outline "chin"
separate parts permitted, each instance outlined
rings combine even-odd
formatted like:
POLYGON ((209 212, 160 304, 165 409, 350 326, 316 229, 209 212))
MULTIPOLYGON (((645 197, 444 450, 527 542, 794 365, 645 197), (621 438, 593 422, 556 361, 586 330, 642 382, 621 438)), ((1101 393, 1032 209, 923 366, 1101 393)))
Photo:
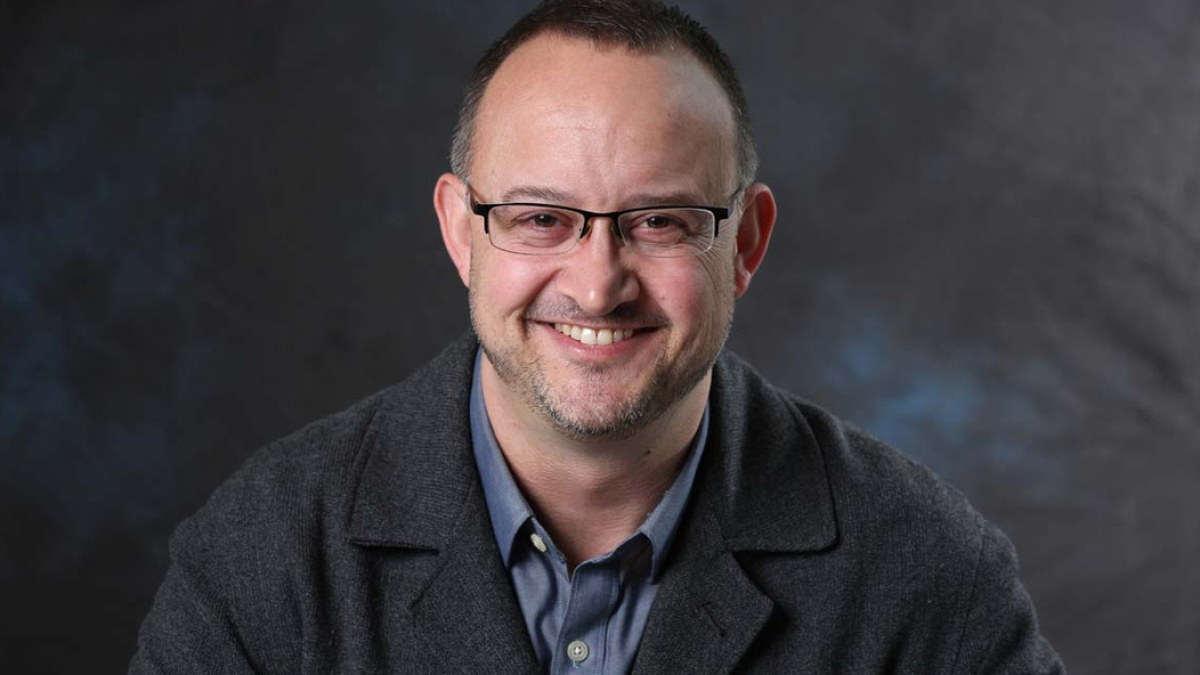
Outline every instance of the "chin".
POLYGON ((558 431, 566 437, 578 440, 595 440, 614 441, 625 440, 634 436, 648 425, 653 420, 640 409, 632 409, 601 417, 589 414, 576 414, 548 406, 542 411, 558 431))
POLYGON ((572 401, 555 400, 544 391, 536 391, 535 396, 536 406, 542 413, 560 432, 569 437, 579 439, 594 439, 619 440, 631 437, 659 416, 645 398, 602 401, 594 398, 587 401, 572 401))
POLYGON ((667 379, 661 368, 652 369, 648 380, 638 383, 636 392, 631 392, 628 387, 619 387, 600 396, 589 395, 577 388, 572 391, 555 393, 543 380, 531 390, 534 407, 562 433, 571 438, 582 439, 625 440, 635 435, 658 420, 697 386, 712 367, 709 363, 707 367, 695 369, 676 378, 667 379))

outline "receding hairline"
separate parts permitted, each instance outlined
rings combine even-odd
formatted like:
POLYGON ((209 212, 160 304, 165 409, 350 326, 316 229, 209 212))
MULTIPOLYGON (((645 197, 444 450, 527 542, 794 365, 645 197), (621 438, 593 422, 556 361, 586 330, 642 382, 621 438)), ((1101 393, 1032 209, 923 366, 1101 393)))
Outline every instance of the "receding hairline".
POLYGON ((637 0, 616 0, 602 5, 595 0, 544 0, 539 6, 524 16, 486 51, 476 64, 464 93, 453 135, 450 156, 452 172, 468 181, 473 162, 474 126, 480 103, 495 74, 514 52, 526 43, 546 34, 586 40, 600 49, 618 47, 634 53, 649 53, 681 50, 697 60, 717 83, 733 115, 735 131, 733 165, 739 191, 754 182, 758 167, 758 155, 745 94, 733 63, 717 41, 702 25, 676 7, 667 7, 661 1, 637 0))
MULTIPOLYGON (((738 111, 735 104, 722 84, 719 74, 698 54, 681 39, 670 37, 659 40, 630 44, 627 40, 602 34, 593 34, 583 30, 567 30, 557 26, 549 26, 527 36, 510 50, 489 75, 485 85, 471 102, 469 108, 470 114, 464 121, 468 123, 469 138, 464 139, 469 145, 470 151, 466 157, 473 164, 479 128, 478 122, 484 110, 484 105, 501 74, 517 54, 540 42, 585 43, 602 54, 618 51, 637 56, 652 56, 661 55, 680 57, 704 73, 709 83, 724 102, 723 115, 722 143, 729 143, 729 150, 737 155, 741 144, 738 111)), ((740 179, 739 163, 735 158, 732 170, 735 181, 740 179)), ((466 165, 464 173, 469 174, 472 167, 466 165)), ((459 178, 468 179, 470 175, 461 175, 459 178)))

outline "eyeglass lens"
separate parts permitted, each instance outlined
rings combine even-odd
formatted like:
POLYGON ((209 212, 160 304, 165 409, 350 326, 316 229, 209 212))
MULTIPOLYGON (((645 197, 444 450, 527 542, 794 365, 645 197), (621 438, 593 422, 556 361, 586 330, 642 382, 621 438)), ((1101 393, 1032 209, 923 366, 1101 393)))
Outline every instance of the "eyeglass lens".
MULTIPOLYGON (((584 214, 571 210, 542 205, 505 204, 492 208, 488 214, 489 235, 494 246, 510 252, 533 254, 551 254, 567 252, 578 243, 586 223, 584 214)), ((651 208, 623 213, 617 222, 621 238, 640 253, 652 257, 685 257, 705 252, 712 247, 715 229, 715 216, 708 210, 683 208, 655 209, 651 208)))

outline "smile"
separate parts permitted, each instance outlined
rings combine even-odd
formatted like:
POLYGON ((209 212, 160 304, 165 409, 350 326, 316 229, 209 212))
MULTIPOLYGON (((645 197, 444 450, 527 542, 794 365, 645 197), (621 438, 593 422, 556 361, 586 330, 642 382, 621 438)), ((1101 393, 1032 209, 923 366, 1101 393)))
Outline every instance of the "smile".
POLYGON ((562 334, 584 344, 591 345, 607 345, 623 341, 634 335, 635 329, 621 330, 614 330, 605 328, 599 329, 562 323, 557 323, 553 326, 562 334))

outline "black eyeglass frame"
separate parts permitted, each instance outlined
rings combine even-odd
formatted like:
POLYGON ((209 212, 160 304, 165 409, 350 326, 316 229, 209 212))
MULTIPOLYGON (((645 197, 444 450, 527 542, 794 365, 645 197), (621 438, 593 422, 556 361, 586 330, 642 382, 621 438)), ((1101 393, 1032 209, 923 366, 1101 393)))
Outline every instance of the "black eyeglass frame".
MULTIPOLYGON (((730 218, 730 208, 702 205, 682 204, 648 205, 610 212, 594 212, 573 207, 546 203, 530 202, 516 202, 482 203, 476 201, 473 192, 468 188, 467 193, 468 203, 473 213, 484 217, 484 232, 490 236, 488 213, 495 208, 505 206, 520 206, 537 207, 567 211, 577 213, 584 217, 584 223, 575 245, 590 233, 592 219, 598 218, 610 218, 615 225, 621 216, 633 212, 663 209, 687 209, 708 211, 714 215, 713 241, 708 249, 697 252, 693 255, 699 255, 711 249, 720 233, 720 221, 730 218)), ((628 244, 620 227, 613 226, 613 230, 622 243, 628 244)), ((543 254, 516 252, 525 255, 555 255, 555 253, 543 254)), ((738 198, 740 189, 734 194, 734 199, 738 198)))

